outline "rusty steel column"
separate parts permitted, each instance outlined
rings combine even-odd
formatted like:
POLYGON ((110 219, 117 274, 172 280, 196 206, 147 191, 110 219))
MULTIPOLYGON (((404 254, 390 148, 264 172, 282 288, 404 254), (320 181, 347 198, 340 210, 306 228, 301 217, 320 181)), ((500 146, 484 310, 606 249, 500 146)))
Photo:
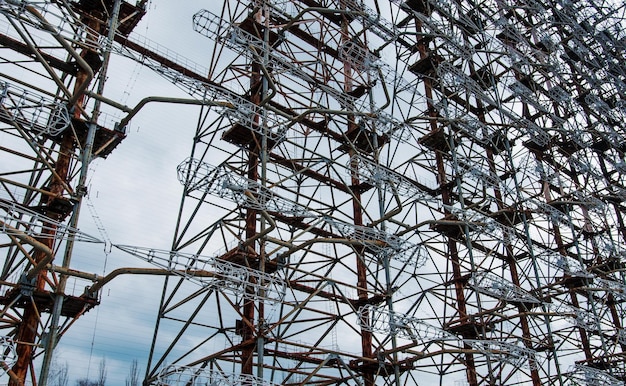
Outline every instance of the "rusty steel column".
MULTIPOLYGON (((261 315, 255 315, 255 300, 246 300, 243 306, 241 370, 242 374, 250 375, 254 374, 254 356, 256 348, 256 339, 261 315), (255 323, 255 316, 258 320, 255 323)), ((261 152, 265 150, 261 147, 263 140, 257 133, 251 132, 254 140, 249 145, 247 151, 247 178, 251 181, 259 181, 259 171, 261 152)), ((251 71, 249 88, 250 102, 254 105, 259 105, 263 98, 263 81, 262 64, 255 59, 251 62, 251 71)), ((246 240, 252 240, 257 234, 257 223, 258 211, 253 208, 247 208, 245 212, 245 234, 246 240)), ((247 266, 258 269, 260 264, 259 260, 260 254, 255 243, 247 246, 244 253, 247 266)), ((259 127, 263 126, 262 118, 256 113, 252 122, 259 127)), ((262 8, 254 17, 258 23, 262 16, 262 8)))
MULTIPOLYGON (((358 301, 362 304, 368 304, 369 298, 367 276, 367 267, 364 262, 365 256, 365 246, 354 247, 355 253, 355 261, 357 277, 357 291, 358 301)), ((357 172, 358 168, 355 161, 351 161, 351 174, 350 178, 352 187, 352 206, 353 224, 357 226, 363 226, 363 211, 361 204, 360 180, 357 172)), ((364 358, 373 358, 372 345, 372 335, 371 331, 361 329, 361 353, 364 358)), ((351 79, 351 67, 349 63, 344 60, 343 67, 344 92, 350 93, 353 87, 351 79)), ((342 14, 341 21, 342 42, 350 41, 349 22, 345 14, 342 14)), ((375 384, 373 375, 371 371, 365 370, 362 375, 364 386, 372 386, 375 384)), ((350 133, 359 128, 355 121, 356 117, 353 115, 348 115, 348 125, 346 128, 346 133, 350 133)), ((354 149, 349 149, 348 152, 351 158, 355 153, 354 149)), ((341 9, 345 9, 345 4, 343 4, 341 9)))
MULTIPOLYGON (((32 356, 35 342, 39 333, 40 311, 37 306, 37 302, 31 297, 24 310, 24 314, 16 335, 18 360, 14 366, 13 370, 22 383, 26 382, 27 371, 31 371, 32 381, 35 376, 32 372, 32 356)), ((45 207, 51 204, 55 196, 62 196, 69 180, 69 172, 75 148, 74 134, 70 131, 66 131, 63 135, 59 148, 55 168, 56 175, 49 187, 50 195, 45 196, 45 201, 41 204, 45 207)), ((54 251, 56 224, 46 224, 48 230, 44 237, 37 239, 42 243, 54 251)), ((46 270, 42 270, 36 278, 32 291, 43 291, 46 278, 48 274, 46 270)), ((34 260, 38 263, 44 258, 44 254, 37 250, 34 255, 34 260)), ((15 380, 11 379, 10 386, 21 386, 15 380)), ((80 78, 84 80, 88 78, 79 76, 75 85, 81 84, 80 78)), ((55 296, 63 296, 61 293, 55 296)))
MULTIPOLYGON (((450 260, 452 271, 452 282, 454 283, 455 295, 454 301, 459 313, 459 318, 462 324, 469 323, 464 290, 464 286, 465 280, 461 271, 461 264, 456 242, 452 237, 445 235, 447 239, 446 244, 447 249, 446 258, 450 260)), ((453 203, 451 199, 451 185, 447 179, 446 169, 444 164, 443 149, 435 151, 436 168, 437 174, 437 183, 441 190, 441 200, 444 205, 450 205, 453 203)), ((429 102, 427 104, 427 114, 430 119, 429 123, 430 131, 433 133, 439 131, 438 122, 439 114, 432 104, 433 96, 433 81, 426 76, 423 80, 425 96, 429 102)), ((463 343, 464 347, 466 351, 464 355, 465 361, 465 369, 467 380, 470 386, 475 386, 479 385, 472 348, 469 344, 463 343)), ((435 57, 437 53, 429 49, 428 42, 422 39, 419 43, 417 48, 420 54, 420 59, 436 61, 435 57)), ((422 32, 421 21, 417 21, 417 33, 422 32)), ((473 336, 467 335, 463 335, 464 338, 473 338, 473 336)), ((450 214, 450 210, 444 209, 446 215, 450 214)), ((446 147, 449 146, 446 139, 446 147)), ((436 71, 433 67, 432 71, 436 71)))

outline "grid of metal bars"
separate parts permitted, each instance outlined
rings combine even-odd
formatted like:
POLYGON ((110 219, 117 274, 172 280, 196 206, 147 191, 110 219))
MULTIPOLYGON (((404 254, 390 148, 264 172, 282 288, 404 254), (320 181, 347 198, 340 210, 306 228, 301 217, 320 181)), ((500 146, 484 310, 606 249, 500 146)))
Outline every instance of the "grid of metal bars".
MULTIPOLYGON (((194 28, 215 48, 209 64, 203 68, 138 35, 110 34, 76 2, 2 1, 0 9, 9 25, 1 40, 19 55, 31 54, 28 65, 47 85, 20 84, 4 69, 0 80, 2 135, 18 140, 2 152, 15 159, 1 177, 4 218, 19 226, 3 228, 3 312, 20 315, 2 327, 17 341, 17 371, 35 343, 41 339, 41 331, 25 338, 20 331, 40 320, 20 313, 28 307, 15 299, 56 291, 54 274, 38 266, 60 247, 40 240, 57 240, 80 199, 81 153, 89 125, 98 125, 98 108, 91 112, 83 94, 99 63, 92 55, 109 51, 144 64, 204 103, 190 156, 179 163, 178 176, 184 190, 171 252, 120 246, 171 273, 163 290, 146 383, 189 383, 196 375, 223 384, 302 384, 399 385, 410 384, 527 385, 622 384, 626 377, 624 362, 624 199, 626 87, 624 5, 605 1, 325 0, 225 1, 221 10, 200 10, 193 18, 194 28), (19 276, 36 272, 43 287, 19 276), (76 59, 80 75, 62 59, 63 55, 76 59), (46 36, 45 45, 33 40, 35 34, 46 36)), ((124 133, 102 127, 94 149, 104 156, 124 133)), ((94 298, 67 298, 67 303, 93 307, 94 298)), ((34 301, 46 313, 52 306, 34 301)), ((64 317, 76 317, 67 306, 64 317)))

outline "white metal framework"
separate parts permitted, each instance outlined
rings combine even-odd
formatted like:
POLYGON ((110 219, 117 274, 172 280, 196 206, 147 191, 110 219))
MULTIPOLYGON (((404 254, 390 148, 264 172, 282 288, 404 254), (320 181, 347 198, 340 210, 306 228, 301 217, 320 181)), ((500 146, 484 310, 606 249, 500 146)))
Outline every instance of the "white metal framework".
POLYGON ((201 106, 190 154, 177 161, 178 180, 183 191, 170 251, 119 245, 118 248, 157 266, 164 279, 144 384, 285 385, 309 384, 330 385, 619 385, 626 379, 625 340, 626 147, 626 5, 617 2, 577 0, 227 0, 195 12, 191 23, 212 54, 205 65, 198 65, 132 30, 144 11, 141 2, 71 0, 0 1, 3 31, 0 40, 11 58, 0 63, 0 135, 11 140, 1 147, 0 201, 3 259, 1 302, 5 335, 17 342, 17 361, 11 370, 14 384, 22 383, 46 334, 38 328, 41 314, 51 314, 49 331, 54 337, 63 317, 70 322, 99 302, 88 292, 74 298, 63 293, 74 241, 100 241, 76 231, 89 161, 97 156, 105 157, 123 139, 127 122, 137 111, 102 96, 108 55, 118 55, 146 66, 188 93, 190 99, 170 101, 201 106), (102 104, 129 115, 112 125, 100 111, 102 104), (26 66, 42 82, 23 82, 11 72, 26 66))

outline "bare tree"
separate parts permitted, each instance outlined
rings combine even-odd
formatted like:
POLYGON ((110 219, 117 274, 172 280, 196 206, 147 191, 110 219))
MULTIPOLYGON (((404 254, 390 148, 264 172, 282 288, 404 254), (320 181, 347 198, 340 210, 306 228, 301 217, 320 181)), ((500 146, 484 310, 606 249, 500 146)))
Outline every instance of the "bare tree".
POLYGON ((57 363, 53 363, 49 374, 49 378, 48 384, 51 386, 68 386, 69 381, 68 370, 68 364, 66 361, 62 366, 57 363))
POLYGON ((138 363, 136 359, 132 361, 129 374, 126 379, 126 386, 139 386, 139 374, 138 363))
POLYGON ((106 362, 104 358, 100 361, 97 385, 100 386, 105 386, 106 378, 107 377, 106 362))
POLYGON ((92 381, 86 378, 84 378, 76 381, 76 386, 98 386, 98 385, 97 381, 92 381))
POLYGON ((98 379, 94 381, 87 378, 83 378, 76 381, 76 386, 105 386, 107 374, 106 363, 105 359, 101 359, 98 372, 98 379))

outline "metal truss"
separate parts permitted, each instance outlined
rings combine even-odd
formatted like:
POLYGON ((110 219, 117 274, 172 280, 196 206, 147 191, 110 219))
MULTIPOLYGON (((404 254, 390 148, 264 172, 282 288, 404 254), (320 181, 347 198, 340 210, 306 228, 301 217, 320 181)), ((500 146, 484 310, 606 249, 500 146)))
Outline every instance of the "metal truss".
POLYGON ((217 44, 207 80, 178 77, 174 83, 189 84, 189 95, 227 103, 202 112, 191 155, 177 167, 184 190, 173 251, 210 256, 282 279, 288 289, 278 306, 266 307, 263 297, 240 302, 233 294, 188 289, 183 281, 170 280, 164 288, 161 318, 153 338, 153 356, 147 382, 157 382, 160 367, 236 368, 240 375, 280 384, 306 383, 376 385, 455 383, 473 385, 501 384, 564 385, 590 378, 568 370, 574 365, 598 371, 598 379, 623 379, 623 247, 624 156, 626 72, 623 67, 624 7, 603 2, 398 0, 386 1, 255 1, 227 1, 222 9, 202 9, 193 16, 194 30, 217 44), (180 343, 198 334, 221 348, 207 353, 204 343, 188 351, 180 343), (175 340, 168 340, 170 328, 181 332, 175 340))
POLYGON ((431 325, 416 318, 391 311, 384 307, 368 305, 360 308, 359 311, 360 316, 359 321, 361 327, 366 330, 372 332, 380 332, 413 340, 418 340, 424 344, 436 341, 458 340, 458 337, 444 330, 431 325))
POLYGON ((572 369, 566 376, 570 383, 570 384, 587 385, 618 386, 624 384, 624 382, 616 379, 602 371, 583 365, 575 365, 572 369))
POLYGON ((284 299, 286 290, 286 283, 276 277, 260 271, 212 257, 192 255, 171 251, 163 251, 133 246, 116 245, 117 248, 142 259, 173 274, 182 276, 189 281, 195 282, 202 287, 215 291, 225 291, 249 301, 257 301, 261 300, 270 303, 278 303, 284 299))
POLYGON ((491 340, 467 340, 466 342, 476 350, 487 357, 491 360, 502 362, 518 367, 524 367, 528 366, 534 369, 538 366, 535 351, 513 343, 491 340))
POLYGON ((0 346, 2 350, 2 355, 0 358, 0 363, 2 364, 2 368, 5 372, 12 367, 16 362, 18 358, 17 356, 16 345, 14 341, 10 338, 6 337, 0 337, 0 346))
POLYGON ((162 365, 236 366, 243 375, 255 375, 273 383, 426 384, 451 381, 466 384, 568 384, 571 365, 586 365, 610 376, 622 377, 622 242, 624 235, 621 204, 625 196, 622 185, 624 68, 620 67, 624 10, 604 3, 455 1, 433 0, 376 2, 332 1, 232 1, 220 11, 206 8, 193 15, 194 30, 218 44, 203 89, 231 106, 204 111, 191 156, 177 168, 184 192, 173 249, 214 256, 283 278, 289 289, 278 308, 266 309, 263 299, 241 303, 213 293, 202 294, 202 306, 185 315, 179 302, 188 297, 177 281, 166 285, 161 309, 172 309, 172 315, 164 315, 154 337, 154 351, 169 353, 152 361, 152 377, 162 365), (164 342, 162 331, 172 328, 186 333, 199 324, 206 325, 205 335, 226 348, 213 354, 184 350, 177 340, 164 342), (234 306, 205 322, 203 315, 226 301, 234 306))
POLYGON ((218 386, 240 386, 244 385, 257 386, 270 386, 274 384, 252 376, 235 373, 226 373, 220 370, 198 367, 199 368, 187 367, 179 367, 177 368, 167 368, 163 369, 156 380, 155 385, 169 386, 176 385, 202 384, 218 386))
POLYGON ((356 242, 369 250, 374 254, 380 258, 386 256, 392 259, 396 260, 419 267, 425 264, 427 257, 426 253, 422 247, 397 237, 371 227, 362 226, 341 222, 331 218, 327 217, 323 219, 335 230, 347 240, 356 242))
POLYGON ((25 236, 30 237, 35 236, 40 239, 44 238, 67 239, 71 238, 76 241, 90 242, 95 243, 104 243, 104 241, 80 231, 74 227, 69 227, 64 223, 45 216, 38 212, 22 207, 14 202, 10 202, 0 201, 0 209, 5 213, 0 219, 0 228, 4 234, 14 236, 25 236))
MULTIPOLYGON (((626 127, 625 6, 604 1, 326 0, 231 0, 195 13, 192 26, 214 49, 208 66, 200 66, 153 41, 130 32, 144 10, 123 2, 119 28, 108 28, 80 2, 1 1, 3 47, 10 47, 14 60, 0 64, 0 134, 12 140, 4 146, 1 178, 3 273, 2 312, 16 316, 4 327, 17 343, 17 358, 30 358, 43 333, 23 334, 51 306, 69 320, 97 304, 97 299, 66 296, 53 305, 33 300, 34 310, 20 299, 61 292, 56 276, 70 267, 48 271, 57 254, 70 255, 73 241, 99 241, 75 231, 87 165, 92 157, 105 156, 124 138, 125 118, 117 127, 99 110, 107 100, 89 85, 98 79, 103 58, 112 53, 141 63, 181 88, 203 106, 190 155, 177 168, 183 194, 171 251, 118 246, 171 274, 164 285, 145 384, 299 384, 398 385, 410 384, 527 385, 622 384, 626 378, 624 324, 626 228, 624 224, 626 127), (34 82, 19 81, 8 68, 20 64, 38 77, 34 82)), ((18 361, 14 368, 15 379, 23 379, 29 366, 18 361)), ((104 2, 103 14, 111 15, 113 2, 104 2)))
POLYGON ((194 159, 187 159, 177 167, 179 180, 189 191, 198 190, 210 193, 222 198, 226 198, 246 208, 283 213, 298 217, 313 217, 314 215, 308 212, 306 208, 293 201, 277 196, 269 189, 260 185, 257 181, 251 180, 234 173, 229 173, 226 169, 210 165, 194 159))
POLYGON ((17 122, 21 125, 29 129, 45 135, 55 136, 59 134, 69 126, 70 120, 66 106, 57 101, 52 100, 28 90, 11 84, 7 82, 0 82, 0 103, 2 106, 1 114, 3 119, 17 122))
POLYGON ((491 272, 479 272, 472 275, 469 280, 469 285, 475 288, 477 291, 504 301, 511 302, 537 305, 541 303, 541 301, 526 291, 502 278, 502 277, 491 272))
POLYGON ((0 2, 2 60, 0 64, 0 186, 0 254, 2 261, 0 275, 0 306, 2 338, 2 368, 8 373, 10 385, 23 385, 30 382, 44 385, 57 341, 72 323, 99 303, 98 294, 74 293, 71 285, 81 288, 90 283, 80 271, 70 269, 73 247, 77 242, 100 243, 104 242, 77 229, 81 204, 87 193, 87 173, 92 159, 106 157, 125 137, 123 132, 115 130, 113 116, 124 112, 120 104, 103 102, 108 100, 102 95, 107 74, 110 43, 115 35, 107 30, 130 31, 143 14, 142 8, 110 1, 91 8, 79 1, 10 1, 0 2), (121 14, 127 20, 117 23, 117 17, 121 14), (36 359, 41 366, 35 366, 36 359))

